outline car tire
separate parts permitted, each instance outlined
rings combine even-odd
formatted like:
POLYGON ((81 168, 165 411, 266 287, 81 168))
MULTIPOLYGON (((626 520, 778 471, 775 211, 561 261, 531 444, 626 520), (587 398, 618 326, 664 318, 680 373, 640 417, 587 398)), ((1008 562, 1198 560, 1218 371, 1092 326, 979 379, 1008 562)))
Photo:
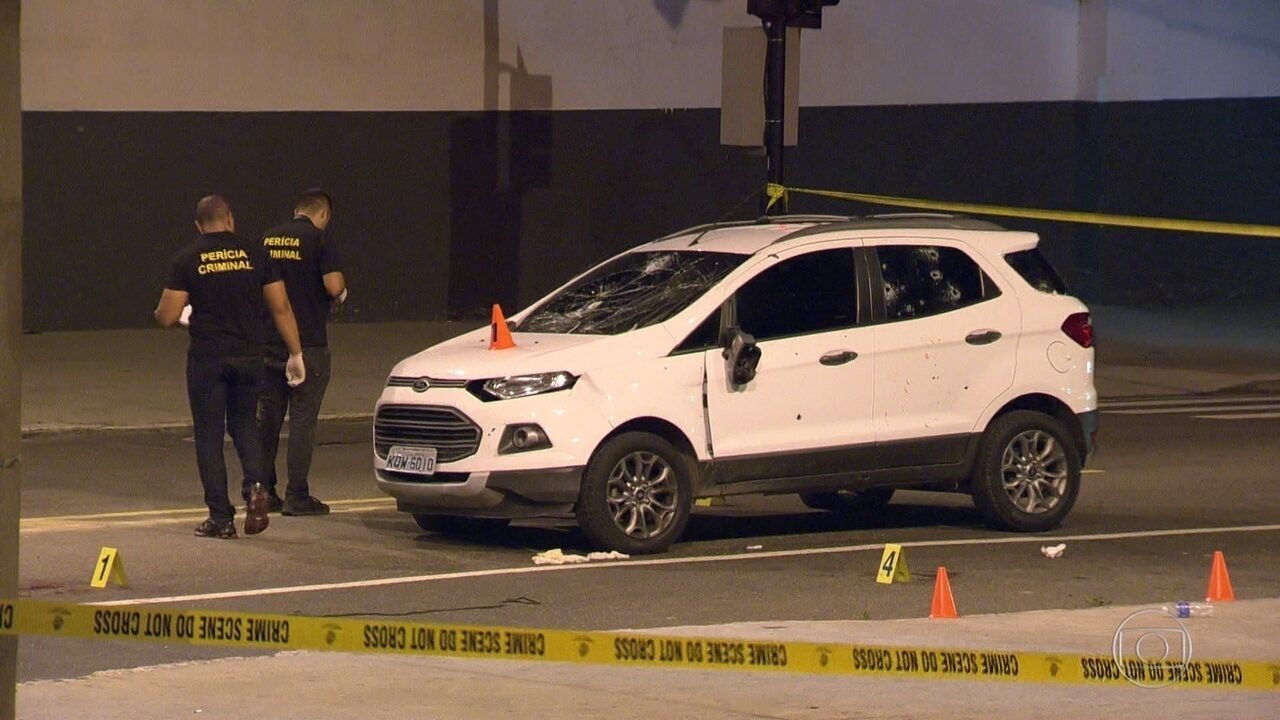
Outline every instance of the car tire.
POLYGON ((611 438, 600 446, 585 469, 579 498, 575 513, 579 526, 593 546, 629 554, 650 554, 665 551, 683 532, 691 515, 693 462, 663 438, 647 432, 627 432, 611 438))
POLYGON ((888 505, 894 494, 894 488, 872 488, 861 491, 840 491, 832 492, 800 493, 800 499, 809 508, 845 514, 877 513, 888 505))
POLYGON ((988 523, 1000 529, 1024 532, 1039 532, 1056 528, 1071 510, 1079 491, 1081 475, 1080 455, 1063 423, 1051 416, 1039 412, 1020 410, 1001 415, 990 424, 983 436, 973 472, 971 493, 976 505, 988 523))
POLYGON ((446 515, 424 514, 415 513, 413 516, 419 528, 425 531, 435 532, 446 535, 482 535, 503 530, 510 524, 510 520, 499 518, 476 518, 446 515))

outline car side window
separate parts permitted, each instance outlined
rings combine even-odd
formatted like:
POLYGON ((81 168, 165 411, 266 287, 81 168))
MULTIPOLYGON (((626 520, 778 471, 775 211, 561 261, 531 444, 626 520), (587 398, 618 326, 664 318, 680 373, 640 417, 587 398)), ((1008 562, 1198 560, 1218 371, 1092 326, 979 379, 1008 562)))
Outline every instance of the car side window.
POLYGON ((738 327, 759 341, 780 337, 826 331, 854 326, 857 322, 857 298, 853 251, 849 247, 811 252, 785 260, 769 268, 739 288, 735 295, 738 327))
POLYGON ((974 260, 961 250, 949 247, 905 245, 901 246, 884 246, 877 248, 883 285, 886 316, 889 320, 923 317, 943 313, 973 304, 999 295, 1000 291, 974 260))
POLYGON ((674 349, 672 354, 680 354, 690 352, 700 352, 719 346, 720 312, 718 307, 674 349))

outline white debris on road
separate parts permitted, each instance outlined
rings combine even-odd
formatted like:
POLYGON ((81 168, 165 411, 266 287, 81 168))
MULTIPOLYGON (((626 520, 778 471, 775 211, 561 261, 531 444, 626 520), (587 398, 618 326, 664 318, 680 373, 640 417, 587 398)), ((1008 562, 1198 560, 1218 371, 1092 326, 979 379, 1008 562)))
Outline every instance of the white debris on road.
POLYGON ((589 560, 601 560, 624 559, 628 559, 629 555, 614 551, 609 551, 607 552, 592 552, 587 555, 589 560))
POLYGON ((1066 544, 1064 543, 1052 546, 1042 546, 1041 549, 1042 554, 1051 559, 1059 558, 1065 550, 1066 544))
POLYGON ((629 555, 614 551, 604 552, 592 552, 587 555, 573 554, 566 554, 561 549, 557 548, 534 555, 532 559, 535 565, 558 565, 584 563, 594 560, 628 559, 629 555))
POLYGON ((562 550, 557 548, 540 553, 536 555, 532 558, 535 565, 559 565, 589 562, 586 556, 575 554, 565 554, 562 550))

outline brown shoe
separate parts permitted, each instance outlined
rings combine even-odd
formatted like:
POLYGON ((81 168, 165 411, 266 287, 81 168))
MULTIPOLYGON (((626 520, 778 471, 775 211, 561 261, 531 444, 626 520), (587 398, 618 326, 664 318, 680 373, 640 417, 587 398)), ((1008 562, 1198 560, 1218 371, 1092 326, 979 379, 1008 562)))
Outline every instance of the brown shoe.
POLYGON ((251 489, 246 510, 246 518, 244 522, 244 531, 246 535, 256 535, 266 530, 269 524, 269 499, 265 487, 260 483, 255 483, 251 489))

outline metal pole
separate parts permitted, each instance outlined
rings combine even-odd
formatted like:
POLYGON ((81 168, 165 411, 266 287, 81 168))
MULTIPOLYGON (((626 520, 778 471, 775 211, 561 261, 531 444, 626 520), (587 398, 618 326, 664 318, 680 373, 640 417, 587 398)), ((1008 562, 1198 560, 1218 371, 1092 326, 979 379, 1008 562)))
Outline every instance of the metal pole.
MULTIPOLYGON (((0 0, 0 598, 16 598, 18 590, 20 479, 19 459, 20 447, 22 288, 21 263, 22 227, 22 150, 20 72, 20 0, 0 0)), ((16 716, 17 636, 0 636, 0 720, 14 720, 16 716)))
MULTIPOLYGON (((767 38, 765 84, 765 143, 769 183, 784 185, 784 165, 783 161, 784 145, 785 87, 786 31, 787 24, 785 16, 781 14, 764 22, 767 38)), ((783 212, 782 202, 775 203, 771 211, 767 206, 768 200, 767 196, 764 200, 766 209, 765 214, 783 212)))

